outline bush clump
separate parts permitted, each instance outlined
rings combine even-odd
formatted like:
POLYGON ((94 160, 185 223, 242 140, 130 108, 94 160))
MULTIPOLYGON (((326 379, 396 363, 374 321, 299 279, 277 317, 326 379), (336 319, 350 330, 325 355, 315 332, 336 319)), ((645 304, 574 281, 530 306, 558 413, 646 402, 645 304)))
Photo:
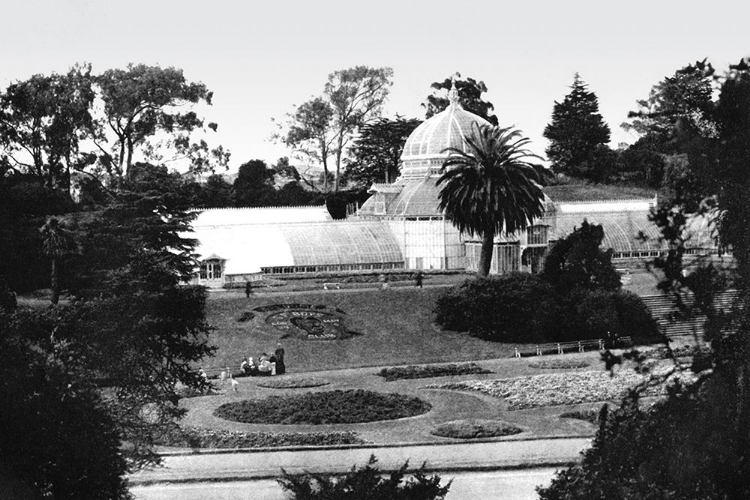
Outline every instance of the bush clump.
POLYGON ((412 365, 401 367, 391 367, 381 369, 378 375, 384 378, 388 382, 401 379, 412 379, 462 375, 475 374, 484 374, 492 372, 479 366, 474 363, 465 363, 461 364, 452 364, 435 366, 431 365, 423 366, 412 365))
POLYGON ((457 420, 455 421, 445 422, 432 431, 432 435, 460 439, 476 439, 498 437, 516 434, 523 432, 521 428, 507 422, 491 420, 457 420))
POLYGON ((552 287, 540 280, 537 276, 525 273, 511 273, 496 277, 468 280, 458 287, 451 289, 438 299, 435 309, 436 321, 443 329, 467 332, 471 335, 487 340, 510 342, 530 342, 543 341, 551 336, 555 325, 555 296, 552 287))
POLYGON ((370 422, 403 418, 422 414, 432 409, 430 404, 418 398, 399 394, 383 394, 365 390, 332 391, 283 396, 273 396, 260 400, 247 400, 223 404, 214 411, 215 416, 228 420, 246 423, 269 424, 310 424, 315 425, 370 422))
POLYGON ((445 329, 467 332, 472 335, 489 341, 530 343, 557 342, 590 339, 605 339, 608 348, 615 347, 618 338, 630 336, 635 343, 648 343, 660 338, 657 324, 647 307, 637 295, 621 290, 619 275, 611 263, 612 251, 600 249, 605 234, 602 226, 589 224, 584 220, 580 227, 554 245, 548 252, 541 274, 511 273, 497 277, 469 280, 459 287, 450 290, 438 300, 435 308, 436 322, 445 329))

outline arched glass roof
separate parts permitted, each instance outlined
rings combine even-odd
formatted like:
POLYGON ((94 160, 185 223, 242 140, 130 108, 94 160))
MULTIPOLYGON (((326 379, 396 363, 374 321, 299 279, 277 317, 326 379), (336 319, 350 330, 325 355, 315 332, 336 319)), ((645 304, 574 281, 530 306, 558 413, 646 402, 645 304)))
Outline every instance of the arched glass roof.
POLYGON ((252 224, 244 226, 226 226, 196 227, 194 233, 188 236, 198 239, 199 245, 196 251, 201 259, 218 258, 226 261, 225 274, 241 274, 257 272, 263 267, 273 267, 356 264, 402 263, 404 259, 400 247, 386 224, 378 221, 346 221, 275 224, 252 224))

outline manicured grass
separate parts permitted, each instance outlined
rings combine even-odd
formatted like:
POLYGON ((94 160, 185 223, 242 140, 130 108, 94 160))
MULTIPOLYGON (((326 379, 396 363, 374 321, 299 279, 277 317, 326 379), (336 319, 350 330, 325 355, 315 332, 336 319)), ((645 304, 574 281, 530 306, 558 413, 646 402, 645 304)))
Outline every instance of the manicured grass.
POLYGON ((182 429, 160 437, 155 443, 162 446, 219 449, 283 447, 292 446, 325 446, 347 444, 361 444, 366 443, 353 432, 277 433, 267 432, 239 432, 190 427, 182 429))
POLYGON ((257 383, 259 387, 278 389, 288 389, 307 388, 324 386, 329 384, 329 382, 323 379, 317 378, 307 377, 305 378, 279 378, 267 379, 257 383))
POLYGON ((271 353, 275 350, 277 342, 281 342, 286 352, 285 361, 288 373, 295 373, 357 367, 380 366, 469 361, 507 357, 512 355, 514 345, 488 342, 455 332, 441 331, 433 325, 433 309, 436 298, 446 290, 437 288, 415 289, 409 287, 404 289, 327 292, 256 294, 248 299, 241 292, 220 292, 210 294, 207 304, 207 320, 215 328, 209 340, 218 347, 215 356, 203 361, 203 365, 210 373, 228 367, 237 372, 243 357, 252 356, 257 360, 262 352, 271 353), (237 322, 243 313, 260 306, 299 303, 323 306, 328 310, 341 309, 347 328, 362 334, 345 340, 312 341, 296 338, 280 338, 285 334, 264 321, 267 314, 257 314, 249 321, 237 322))
POLYGON ((432 432, 434 435, 459 439, 478 439, 511 435, 523 432, 521 428, 506 422, 491 420, 458 420, 443 423, 436 427, 432 432))
POLYGON ((319 392, 287 396, 273 396, 260 400, 247 400, 223 404, 215 410, 214 415, 227 420, 245 423, 276 424, 310 424, 315 425, 371 422, 409 417, 425 413, 431 409, 431 405, 415 397, 396 394, 384 394, 360 389, 356 390, 319 392))
POLYGON ((413 365, 402 367, 393 367, 381 369, 378 375, 385 378, 386 381, 392 381, 402 379, 409 379, 426 378, 446 376, 451 376, 492 373, 491 371, 483 368, 473 363, 467 363, 463 364, 436 365, 418 366, 413 365))

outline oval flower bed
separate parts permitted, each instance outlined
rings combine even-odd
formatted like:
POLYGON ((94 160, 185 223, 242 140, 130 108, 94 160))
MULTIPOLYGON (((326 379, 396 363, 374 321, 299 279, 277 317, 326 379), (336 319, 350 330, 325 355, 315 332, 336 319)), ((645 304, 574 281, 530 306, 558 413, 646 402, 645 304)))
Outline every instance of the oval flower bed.
POLYGON ((214 411, 214 415, 223 419, 245 423, 268 424, 310 424, 314 425, 370 422, 403 418, 422 414, 432 409, 430 404, 415 397, 398 394, 384 394, 363 390, 332 391, 283 396, 273 396, 258 400, 247 400, 223 404, 214 411))
POLYGON ((431 433, 437 436, 460 439, 478 439, 511 435, 523 432, 521 428, 507 422, 492 420, 457 420, 443 423, 436 427, 431 433))

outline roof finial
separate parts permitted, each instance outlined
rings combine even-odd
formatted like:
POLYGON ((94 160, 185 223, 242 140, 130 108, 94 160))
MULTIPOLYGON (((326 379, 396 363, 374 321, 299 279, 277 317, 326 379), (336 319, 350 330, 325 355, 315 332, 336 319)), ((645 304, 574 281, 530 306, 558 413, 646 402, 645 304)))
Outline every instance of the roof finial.
POLYGON ((459 98, 458 92, 456 88, 456 74, 451 75, 451 88, 448 93, 449 102, 451 106, 458 104, 459 98))

